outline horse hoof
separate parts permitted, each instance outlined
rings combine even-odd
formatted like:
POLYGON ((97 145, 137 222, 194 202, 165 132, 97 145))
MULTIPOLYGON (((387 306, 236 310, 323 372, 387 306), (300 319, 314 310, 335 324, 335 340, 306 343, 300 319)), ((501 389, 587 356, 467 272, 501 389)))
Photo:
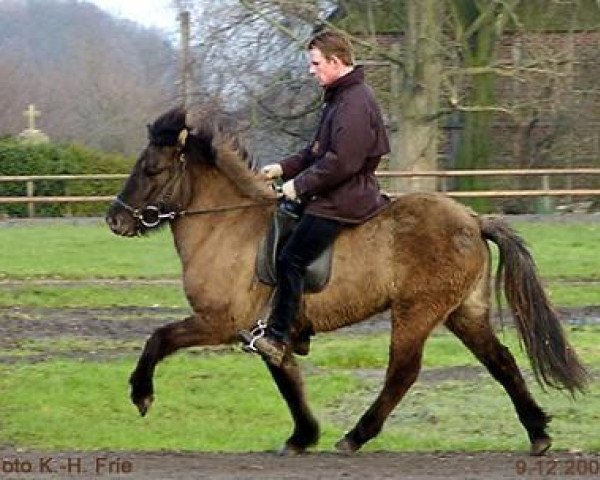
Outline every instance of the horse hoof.
POLYGON ((352 454, 358 450, 359 446, 346 437, 344 437, 335 444, 335 447, 338 452, 347 455, 352 454))
POLYGON ((141 416, 144 417, 147 413, 153 403, 154 397, 151 395, 138 400, 133 402, 136 406, 141 416))
POLYGON ((551 448, 552 442, 550 437, 540 438, 535 440, 532 444, 530 450, 530 456, 543 456, 551 448))
POLYGON ((288 444, 286 444, 278 450, 277 453, 278 456, 283 456, 287 457, 292 456, 296 456, 301 455, 305 453, 305 448, 288 444))

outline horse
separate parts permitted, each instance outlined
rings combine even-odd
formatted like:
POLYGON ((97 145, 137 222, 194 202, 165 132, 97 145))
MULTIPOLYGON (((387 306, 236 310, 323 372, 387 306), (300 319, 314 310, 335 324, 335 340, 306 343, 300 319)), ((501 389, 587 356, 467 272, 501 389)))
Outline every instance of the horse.
MULTIPOLYGON (((345 227, 336 241, 330 283, 320 293, 304 294, 300 316, 291 338, 296 352, 306 354, 300 347, 307 332, 326 332, 353 324, 389 309, 391 313, 391 340, 387 370, 381 392, 354 426, 334 445, 340 452, 353 453, 380 432, 385 421, 419 375, 425 342, 436 326, 443 325, 458 337, 506 391, 529 438, 531 455, 542 455, 550 448, 552 439, 546 431, 551 418, 534 400, 511 352, 497 339, 490 321, 493 275, 488 240, 498 246, 499 262, 496 273, 496 296, 502 288, 537 381, 543 386, 566 390, 573 395, 586 389, 587 372, 567 340, 560 321, 544 291, 533 259, 523 240, 499 217, 479 214, 441 193, 415 193, 403 194, 378 215, 361 225, 345 227)), ((193 312, 189 317, 156 329, 147 341, 130 378, 131 400, 144 417, 154 400, 153 375, 159 361, 185 347, 236 343, 240 329, 250 329, 268 308, 273 288, 257 281, 255 262, 259 243, 269 227, 276 204, 276 196, 235 134, 217 122, 179 107, 166 112, 148 126, 149 140, 120 192, 107 211, 106 222, 115 234, 132 237, 145 234, 155 227, 169 224, 182 265, 183 288, 193 312)), ((281 449, 281 454, 299 454, 318 443, 319 425, 309 407, 299 366, 293 354, 279 367, 266 364, 293 418, 293 431, 281 449)))

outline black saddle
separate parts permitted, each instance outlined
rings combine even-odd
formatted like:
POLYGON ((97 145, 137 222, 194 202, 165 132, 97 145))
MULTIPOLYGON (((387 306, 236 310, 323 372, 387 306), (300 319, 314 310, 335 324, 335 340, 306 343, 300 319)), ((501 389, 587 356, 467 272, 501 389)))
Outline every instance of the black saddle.
MULTIPOLYGON (((300 213, 297 207, 288 201, 282 201, 276 210, 270 227, 260 243, 256 261, 256 270, 259 281, 270 286, 277 286, 277 258, 281 247, 293 231, 299 220, 300 213)), ((330 280, 333 251, 333 245, 331 245, 314 261, 308 266, 304 279, 304 293, 317 293, 324 289, 330 280)))

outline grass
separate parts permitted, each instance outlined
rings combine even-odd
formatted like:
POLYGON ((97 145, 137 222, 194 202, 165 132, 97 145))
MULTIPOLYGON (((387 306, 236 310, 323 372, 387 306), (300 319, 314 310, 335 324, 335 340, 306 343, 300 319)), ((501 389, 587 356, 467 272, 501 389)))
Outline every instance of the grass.
POLYGON ((583 284, 571 285, 566 285, 558 283, 550 283, 545 287, 550 299, 555 305, 559 305, 565 307, 573 307, 589 305, 600 305, 600 283, 587 285, 583 284))
MULTIPOLYGON (((168 359, 157 369, 156 384, 157 402, 147 418, 140 419, 129 402, 127 380, 142 342, 117 342, 87 338, 65 337, 27 340, 0 348, 0 356, 11 361, 0 365, 0 444, 25 448, 98 450, 103 449, 221 451, 267 450, 279 447, 291 430, 289 414, 262 362, 237 351, 215 353, 209 349, 192 349, 168 359), (31 364, 31 358, 46 358, 43 362, 31 364), (94 360, 94 352, 107 354, 94 360)), ((23 284, 0 287, 0 306, 67 307, 147 306, 182 307, 187 305, 179 285, 76 284, 79 279, 179 279, 180 267, 168 230, 140 239, 115 238, 104 225, 56 225, 48 226, 13 226, 0 229, 0 280, 24 280, 23 284), (74 280, 74 284, 62 286, 33 284, 27 280, 47 278, 74 280)), ((460 380, 443 377, 446 368, 480 365, 453 336, 440 329, 427 343, 423 370, 435 370, 437 381, 418 381, 387 422, 381 435, 367 446, 366 450, 526 450, 529 444, 505 392, 486 375, 460 380)), ((321 449, 330 450, 334 442, 355 423, 378 393, 387 359, 388 334, 360 336, 330 334, 317 336, 311 356, 303 363, 310 401, 322 425, 321 449)), ((600 305, 600 289, 594 284, 571 285, 562 281, 600 279, 600 226, 589 223, 558 225, 517 223, 516 227, 529 243, 554 303, 565 306, 600 305)), ((587 395, 576 402, 563 393, 544 394, 530 381, 535 398, 555 417, 551 429, 557 449, 600 450, 600 439, 596 432, 600 414, 600 329, 596 327, 569 327, 569 336, 584 361, 596 374, 587 395)), ((499 335, 525 369, 529 367, 512 329, 499 335)))
MULTIPOLYGON (((68 225, 60 224, 42 225, 26 225, 0 228, 0 279, 10 280, 51 279, 83 280, 92 279, 179 279, 180 266, 168 228, 146 237, 131 239, 114 236, 103 224, 68 225)), ((600 257, 597 253, 597 247, 600 243, 600 226, 590 223, 561 225, 517 222, 514 226, 528 242, 544 279, 548 282, 548 290, 554 303, 564 306, 600 305, 600 288, 594 284, 569 284, 562 281, 600 280, 600 257)), ((186 306, 186 301, 179 286, 169 285, 163 286, 151 285, 122 287, 115 285, 54 286, 26 284, 21 286, 0 289, 0 305, 45 306, 108 306, 145 305, 186 306)))
POLYGON ((130 285, 124 286, 116 284, 114 285, 71 286, 21 285, 0 289, 0 306, 53 307, 57 308, 78 307, 121 307, 133 305, 155 307, 189 307, 181 285, 130 285))
POLYGON ((147 236, 134 239, 119 237, 111 233, 108 227, 100 224, 70 225, 59 224, 47 225, 26 225, 0 228, 0 278, 24 279, 33 278, 62 278, 75 279, 98 278, 178 278, 182 270, 175 251, 169 230, 164 228, 158 232, 147 236))
POLYGON ((93 339, 67 335, 59 337, 40 340, 42 339, 28 339, 16 342, 12 348, 4 347, 0 347, 0 357, 8 358, 12 359, 23 358, 39 355, 69 355, 89 357, 101 353, 114 353, 118 354, 127 351, 131 353, 140 353, 142 345, 139 341, 110 339, 104 340, 93 339))
MULTIPOLYGON (((204 349, 195 349, 169 358, 158 368, 156 378, 156 403, 147 418, 139 418, 133 406, 129 404, 127 379, 136 359, 128 355, 108 361, 97 362, 55 359, 38 364, 18 363, 0 368, 0 444, 43 449, 121 450, 258 451, 278 448, 291 430, 289 414, 262 362, 238 351, 217 353, 204 349)), ((366 450, 427 451, 511 450, 527 451, 528 442, 507 395, 486 373, 467 380, 418 381, 387 422, 381 435, 367 445, 366 450)), ((329 334, 317 337, 312 356, 302 361, 311 404, 322 425, 321 449, 330 450, 337 439, 355 423, 379 391, 388 344, 387 335, 358 336, 329 334)), ((600 448, 597 426, 600 416, 600 382, 596 377, 586 396, 576 401, 559 392, 544 393, 530 381, 535 398, 554 416, 551 428, 557 450, 578 449, 597 452, 600 448)), ((431 338, 425 354, 424 370, 477 364, 473 358, 452 335, 440 330, 431 338)), ((570 328, 570 338, 587 364, 597 371, 600 367, 600 327, 570 328)), ((504 340, 514 353, 519 353, 513 330, 506 330, 504 340)), ((65 352, 64 341, 46 344, 49 353, 65 352)), ((95 348, 86 343, 75 341, 76 348, 95 348)), ((30 350, 39 351, 40 343, 29 345, 30 350)), ((518 362, 525 366, 523 354, 517 354, 518 362)))
POLYGON ((526 223, 519 222, 514 224, 515 229, 526 239, 543 277, 549 279, 573 279, 582 278, 600 280, 600 255, 598 255, 598 245, 600 245, 600 223, 554 224, 526 223))
MULTIPOLYGON (((125 287, 118 285, 55 286, 27 284, 23 285, 0 288, 0 306, 43 307, 65 308, 70 307, 89 307, 93 308, 110 307, 142 306, 155 307, 172 307, 187 308, 188 304, 181 285, 129 285, 125 287)), ((563 307, 574 307, 586 305, 600 305, 600 289, 598 285, 579 284, 575 285, 565 285, 557 283, 550 283, 546 289, 552 302, 563 307)))
MULTIPOLYGON (((92 450, 105 448, 153 450, 166 449, 216 451, 265 450, 277 447, 285 430, 280 428, 287 423, 287 413, 266 370, 259 361, 249 362, 244 353, 199 357, 183 354, 166 361, 159 371, 156 380, 156 389, 159 400, 148 417, 141 420, 128 401, 127 380, 133 362, 131 358, 105 363, 58 361, 35 365, 23 365, 1 373, 0 388, 4 393, 0 405, 2 414, 0 444, 26 445, 33 448, 54 449, 74 448, 92 450)), ((333 373, 319 377, 314 385, 316 403, 327 404, 343 391, 351 391, 356 382, 349 374, 333 373)))
MULTIPOLYGON (((0 275, 6 278, 71 278, 75 279, 92 278, 179 278, 180 266, 169 231, 165 229, 145 237, 132 239, 114 236, 105 225, 71 225, 55 224, 42 226, 26 225, 0 229, 0 243, 3 247, 0 251, 0 275)), ((526 223, 516 223, 515 228, 528 242, 543 276, 547 278, 600 279, 600 257, 597 253, 597 247, 600 243, 600 225, 585 223, 562 225, 526 223)))
MULTIPOLYGON (((335 333, 329 334, 321 334, 318 338, 319 349, 311 353, 310 361, 318 367, 327 368, 361 369, 378 368, 383 368, 387 365, 388 357, 389 333, 371 334, 373 335, 344 335, 343 340, 343 347, 340 346, 340 336, 335 333)), ((423 362, 423 366, 427 368, 441 368, 480 365, 477 359, 451 334, 441 327, 427 340, 423 362)), ((574 326, 565 328, 568 337, 586 361, 600 364, 600 349, 598 341, 600 337, 600 329, 592 326, 574 326)), ((523 365, 528 365, 527 357, 521 349, 515 330, 507 327, 497 332, 497 336, 503 344, 509 348, 519 363, 523 365)))

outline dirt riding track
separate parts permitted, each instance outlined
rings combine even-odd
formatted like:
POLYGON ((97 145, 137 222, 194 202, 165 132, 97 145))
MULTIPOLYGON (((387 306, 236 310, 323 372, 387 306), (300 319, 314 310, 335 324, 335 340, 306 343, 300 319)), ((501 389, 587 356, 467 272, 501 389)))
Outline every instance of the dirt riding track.
POLYGON ((31 474, 3 474, 0 478, 61 478, 84 479, 112 478, 125 479, 239 479, 389 479, 393 478, 412 479, 473 479, 600 478, 600 456, 580 456, 564 453, 541 458, 533 458, 523 454, 509 453, 395 453, 385 452, 356 454, 352 456, 318 453, 292 457, 280 457, 270 453, 226 454, 195 453, 191 454, 163 453, 97 452, 93 453, 67 452, 60 453, 36 452, 17 452, 3 449, 2 457, 13 462, 18 459, 20 466, 31 465, 31 474))

